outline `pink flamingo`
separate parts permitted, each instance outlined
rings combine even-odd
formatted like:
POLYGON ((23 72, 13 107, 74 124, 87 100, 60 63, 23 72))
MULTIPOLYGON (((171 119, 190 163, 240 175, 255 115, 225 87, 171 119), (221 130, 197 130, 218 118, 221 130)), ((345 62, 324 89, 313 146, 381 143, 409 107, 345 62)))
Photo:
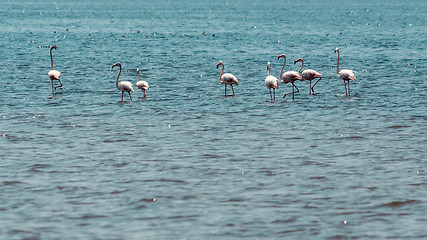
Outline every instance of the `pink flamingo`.
POLYGON ((134 92, 134 90, 132 85, 133 84, 128 81, 118 81, 122 70, 122 67, 120 62, 116 62, 112 67, 112 69, 117 66, 119 66, 119 70, 116 81, 116 86, 121 92, 122 90, 122 102, 123 100, 123 95, 125 91, 129 94, 130 100, 132 101, 131 95, 130 92, 134 92))
POLYGON ((143 99, 144 97, 145 99, 146 95, 145 91, 149 89, 149 85, 148 82, 144 81, 140 81, 139 68, 137 70, 137 80, 136 84, 137 88, 142 90, 144 94, 144 95, 143 99))
MULTIPOLYGON (((301 81, 306 81, 306 80, 310 81, 310 86, 309 93, 310 95, 312 91, 314 94, 314 87, 321 79, 321 74, 314 70, 310 69, 306 69, 301 73, 301 77, 302 77, 301 81), (312 86, 312 80, 316 78, 319 78, 316 83, 312 86)), ((302 65, 300 71, 297 73, 300 73, 304 65, 304 62, 302 58, 300 58, 295 61, 296 62, 302 62, 302 65)))
POLYGON ((224 74, 224 65, 222 61, 219 61, 216 67, 218 68, 221 64, 222 66, 222 70, 219 78, 220 82, 220 83, 225 85, 225 96, 227 96, 226 91, 227 85, 230 85, 232 89, 233 93, 232 97, 233 96, 235 95, 234 91, 233 84, 238 85, 238 80, 233 74, 227 73, 224 74))
POLYGON ((337 71, 337 76, 343 80, 344 82, 346 93, 345 97, 346 96, 350 96, 350 80, 355 80, 356 78, 352 70, 346 69, 341 69, 343 70, 339 71, 339 48, 334 49, 335 53, 338 53, 337 68, 336 73, 337 71), (348 94, 347 91, 347 85, 348 83, 348 94), (347 84, 346 83, 347 80, 347 84))
MULTIPOLYGON (((290 83, 292 84, 292 92, 283 94, 285 95, 282 97, 285 98, 285 96, 292 93, 292 98, 294 101, 294 93, 298 93, 299 91, 299 89, 295 86, 294 82, 297 80, 301 80, 301 77, 298 72, 294 71, 288 71, 284 73, 283 72, 286 62, 286 58, 285 54, 282 54, 277 57, 279 58, 277 59, 284 58, 284 62, 280 75, 280 81, 285 84, 290 83), (294 91, 294 86, 297 90, 298 91, 294 91)), ((296 62, 295 60, 294 65, 296 62)))
POLYGON ((270 71, 271 67, 270 66, 270 62, 268 62, 267 67, 268 72, 268 76, 265 79, 265 84, 269 90, 270 92, 270 94, 271 102, 276 102, 275 101, 275 90, 278 89, 278 79, 275 77, 271 75, 270 76, 270 71), (273 88, 274 101, 273 100, 272 94, 271 92, 271 88, 273 88))
POLYGON ((48 75, 51 81, 52 89, 52 93, 54 96, 56 89, 57 88, 61 88, 63 86, 60 80, 61 74, 59 71, 55 70, 53 70, 53 62, 52 49, 57 49, 56 45, 54 45, 50 47, 50 51, 51 65, 51 69, 48 73, 48 75), (55 87, 53 86, 53 82, 54 80, 58 80, 60 84, 60 85, 55 87))

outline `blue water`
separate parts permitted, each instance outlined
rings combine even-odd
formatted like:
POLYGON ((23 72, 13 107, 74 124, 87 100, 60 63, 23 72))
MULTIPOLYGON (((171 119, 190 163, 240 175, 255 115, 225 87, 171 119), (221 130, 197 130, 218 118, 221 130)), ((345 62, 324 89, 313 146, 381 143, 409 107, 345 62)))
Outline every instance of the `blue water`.
POLYGON ((232 1, 140 1, 61 0, 55 1, 2 1, 0 8, 1 87, 0 106, 0 239, 387 239, 427 239, 427 184, 427 111, 426 106, 427 74, 427 2, 423 1, 232 1), (292 62, 301 56, 306 66, 324 74, 313 95, 308 95, 308 82, 297 82, 300 91, 293 99, 281 96, 292 89, 290 85, 281 84, 277 92, 277 102, 272 104, 265 83, 267 61, 272 63, 272 74, 278 77, 283 61, 276 58, 280 54, 286 54, 288 61, 285 70, 299 70, 292 62), (125 94, 124 102, 115 86, 116 70, 110 71, 114 62, 122 62, 123 70, 120 80, 136 82, 136 68, 142 69, 142 79, 151 84, 145 100, 140 90, 134 91, 132 103, 125 94), (224 97, 224 86, 219 83, 220 69, 215 68, 219 60, 224 62, 226 72, 233 73, 239 80, 235 97, 224 97), (351 85, 351 96, 346 98, 343 83, 336 75, 336 47, 340 48, 340 67, 354 70, 357 78, 351 85), (47 73, 50 69, 49 46, 54 44, 59 48, 53 50, 54 68, 62 73, 63 88, 53 98, 47 73))

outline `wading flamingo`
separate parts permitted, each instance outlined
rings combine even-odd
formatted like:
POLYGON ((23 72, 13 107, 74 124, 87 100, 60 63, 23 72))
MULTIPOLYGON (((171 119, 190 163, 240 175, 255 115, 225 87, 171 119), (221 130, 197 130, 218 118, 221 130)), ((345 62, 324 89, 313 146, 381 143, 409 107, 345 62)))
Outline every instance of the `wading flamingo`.
POLYGON ((219 61, 216 67, 218 68, 221 64, 222 66, 222 70, 219 78, 220 82, 220 83, 225 85, 225 96, 227 96, 226 89, 227 89, 227 85, 230 85, 232 89, 233 93, 232 97, 233 96, 235 95, 234 91, 233 84, 238 85, 238 80, 233 74, 227 73, 224 74, 224 65, 222 61, 219 61))
POLYGON ((270 92, 270 94, 271 102, 275 102, 275 90, 278 89, 278 79, 270 74, 271 66, 270 68, 270 63, 269 61, 267 65, 268 75, 265 79, 265 84, 269 90, 270 92), (273 88, 274 101, 273 99, 271 91, 271 88, 273 88))
MULTIPOLYGON (((285 96, 292 93, 292 98, 294 101, 294 93, 298 93, 299 91, 299 89, 295 86, 294 82, 297 80, 301 80, 301 76, 295 71, 288 71, 284 73, 283 72, 286 62, 286 58, 285 54, 282 54, 278 56, 278 59, 283 58, 284 58, 284 62, 280 75, 280 81, 285 84, 290 83, 292 84, 292 92, 283 94, 285 95, 282 97, 285 98, 285 96), (297 90, 298 91, 294 91, 294 86, 297 90)), ((296 63, 295 61, 294 64, 296 63)))
POLYGON ((52 45, 50 48, 51 67, 51 69, 48 73, 48 75, 51 81, 52 89, 52 93, 54 96, 56 89, 57 88, 61 88, 63 86, 60 80, 61 74, 59 71, 55 70, 53 70, 53 62, 52 49, 57 49, 56 45, 52 45), (53 86, 53 82, 54 80, 58 80, 60 84, 60 85, 55 87, 53 86))
POLYGON ((143 99, 144 97, 145 99, 146 95, 145 91, 149 89, 149 85, 148 82, 144 81, 140 81, 139 68, 137 70, 137 77, 138 75, 136 85, 138 89, 141 89, 144 94, 144 95, 143 99))
POLYGON ((352 70, 346 69, 342 69, 340 72, 339 69, 339 48, 334 49, 335 53, 338 53, 337 67, 336 72, 337 72, 337 76, 343 80, 344 82, 346 92, 346 96, 350 96, 350 80, 355 80, 356 78, 352 70), (348 83, 348 93, 347 90, 347 85, 348 83), (346 83, 347 80, 347 84, 346 83))
POLYGON ((116 86, 121 92, 122 90, 122 102, 123 100, 123 95, 125 91, 129 94, 130 100, 132 101, 131 95, 130 92, 134 92, 134 90, 132 85, 133 84, 128 81, 118 81, 122 70, 122 67, 120 62, 116 62, 112 67, 112 69, 117 66, 119 66, 119 70, 116 81, 116 86))
MULTIPOLYGON (((310 69, 306 69, 301 73, 301 77, 302 77, 301 81, 306 81, 306 80, 310 81, 310 86, 309 93, 310 95, 312 91, 314 94, 314 87, 321 79, 321 74, 314 70, 310 69), (312 80, 316 78, 319 78, 313 86, 312 85, 312 80)), ((302 68, 304 67, 304 62, 302 58, 300 58, 295 61, 296 62, 301 62, 302 64, 300 71, 297 73, 300 73, 302 68)))

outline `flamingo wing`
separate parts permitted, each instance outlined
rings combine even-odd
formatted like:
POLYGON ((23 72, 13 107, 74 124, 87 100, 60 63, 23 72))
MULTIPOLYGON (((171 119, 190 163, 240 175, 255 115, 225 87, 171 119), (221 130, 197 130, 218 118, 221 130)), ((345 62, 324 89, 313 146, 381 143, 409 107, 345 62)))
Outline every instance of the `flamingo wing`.
POLYGON ((340 71, 338 76, 342 79, 345 80, 355 80, 356 78, 352 70, 346 69, 344 69, 340 71))
POLYGON ((128 82, 130 81, 122 81, 120 82, 119 82, 118 86, 121 91, 132 92, 134 92, 134 89, 133 88, 132 83, 128 82))
POLYGON ((48 73, 49 78, 52 80, 56 80, 60 79, 61 75, 61 73, 59 71, 55 70, 50 70, 48 73))
POLYGON ((286 84, 292 82, 296 81, 297 80, 301 80, 301 76, 297 73, 299 72, 293 71, 287 71, 289 72, 285 72, 282 76, 282 78, 281 82, 286 84))
POLYGON ((149 87, 148 82, 144 81, 138 81, 136 84, 136 85, 138 89, 142 89, 146 90, 150 88, 149 87))
POLYGON ((312 80, 316 78, 321 78, 321 74, 316 71, 311 69, 306 69, 308 70, 304 70, 301 75, 303 81, 304 80, 312 80))
POLYGON ((268 75, 265 80, 265 85, 266 83, 267 88, 273 88, 278 89, 278 79, 275 77, 271 75, 268 75))
POLYGON ((221 83, 224 84, 230 85, 234 84, 238 85, 238 80, 234 75, 229 73, 226 73, 222 75, 221 79, 221 83))

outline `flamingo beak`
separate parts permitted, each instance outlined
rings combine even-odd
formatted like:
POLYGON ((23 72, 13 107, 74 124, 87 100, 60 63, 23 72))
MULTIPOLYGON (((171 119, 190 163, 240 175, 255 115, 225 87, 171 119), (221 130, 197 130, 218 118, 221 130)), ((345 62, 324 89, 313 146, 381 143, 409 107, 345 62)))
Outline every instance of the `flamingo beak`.
POLYGON ((218 68, 220 64, 218 64, 217 63, 216 68, 218 68))

